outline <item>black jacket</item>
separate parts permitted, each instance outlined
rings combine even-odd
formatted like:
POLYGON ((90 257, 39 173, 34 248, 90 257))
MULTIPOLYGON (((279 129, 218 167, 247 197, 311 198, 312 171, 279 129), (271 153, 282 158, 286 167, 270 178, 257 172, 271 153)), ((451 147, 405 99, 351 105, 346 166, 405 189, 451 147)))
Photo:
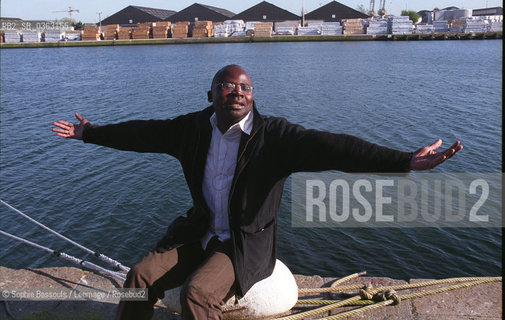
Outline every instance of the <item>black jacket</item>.
MULTIPOLYGON (((301 171, 318 171, 334 169, 349 172, 408 172, 412 153, 401 152, 376 145, 352 136, 306 129, 281 118, 261 116, 254 107, 252 135, 242 134, 235 173, 229 196, 229 221, 233 252, 232 258, 235 272, 237 295, 244 295, 254 283, 267 277, 273 272, 276 256, 277 217, 285 180, 291 173, 301 171)), ((180 161, 195 205, 184 216, 179 217, 169 226, 166 234, 157 246, 159 250, 166 250, 185 243, 200 241, 209 228, 210 214, 202 193, 202 184, 207 153, 209 148, 212 130, 209 119, 213 112, 212 106, 201 111, 180 116, 172 120, 131 121, 98 127, 86 126, 83 136, 83 141, 123 150, 166 153, 175 157, 180 161)))

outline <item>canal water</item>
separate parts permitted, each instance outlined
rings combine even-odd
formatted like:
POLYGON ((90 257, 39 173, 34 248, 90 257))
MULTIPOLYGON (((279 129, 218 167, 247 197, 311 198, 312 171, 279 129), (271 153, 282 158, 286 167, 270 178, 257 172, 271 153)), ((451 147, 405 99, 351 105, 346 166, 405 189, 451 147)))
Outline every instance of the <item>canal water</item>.
MULTIPOLYGON (((156 243, 170 222, 191 207, 191 199, 178 161, 165 155, 124 152, 57 137, 50 131, 52 122, 59 119, 74 121, 73 113, 78 112, 94 124, 105 124, 134 119, 163 119, 202 109, 208 105, 206 94, 214 73, 225 64, 241 64, 251 76, 260 113, 284 117, 305 127, 351 134, 388 147, 411 151, 443 137, 443 149, 458 139, 466 146, 462 152, 431 172, 500 173, 502 160, 502 40, 473 41, 248 43, 73 48, 15 49, 1 51, 0 198, 81 244, 131 265, 156 243)), ((291 225, 291 188, 288 180, 280 212, 278 255, 295 273, 341 276, 363 270, 374 276, 387 276, 404 279, 496 275, 501 274, 501 228, 408 228, 296 228, 291 225)), ((1 229, 49 247, 97 261, 3 207, 0 211, 1 229)), ((43 267, 69 264, 27 245, 1 237, 0 264, 9 267, 43 267)))

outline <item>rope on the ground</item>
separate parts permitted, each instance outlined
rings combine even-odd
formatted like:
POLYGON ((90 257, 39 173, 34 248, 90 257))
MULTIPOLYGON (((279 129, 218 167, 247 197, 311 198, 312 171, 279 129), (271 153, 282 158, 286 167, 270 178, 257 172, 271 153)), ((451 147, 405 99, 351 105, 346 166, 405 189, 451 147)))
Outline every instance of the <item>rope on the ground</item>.
POLYGON ((343 283, 359 277, 359 276, 363 276, 367 274, 366 270, 361 272, 352 274, 339 279, 334 282, 330 287, 333 288, 338 286, 343 283))
MULTIPOLYGON (((382 290, 386 290, 390 289, 397 290, 407 289, 434 285, 447 283, 458 282, 478 281, 489 278, 490 279, 495 279, 498 277, 461 277, 457 278, 452 278, 436 280, 425 282, 396 285, 376 288, 382 290)), ((300 296, 301 295, 319 293, 336 292, 352 290, 361 289, 363 288, 363 284, 354 284, 356 285, 340 286, 336 287, 314 288, 302 288, 298 290, 300 296)))
POLYGON ((361 297, 360 296, 356 296, 342 301, 339 301, 329 305, 312 310, 307 311, 284 317, 275 319, 276 320, 292 320, 301 319, 305 317, 312 316, 329 311, 338 307, 348 305, 352 303, 361 299, 361 297))
MULTIPOLYGON (((359 313, 378 308, 382 306, 393 304, 398 304, 402 300, 411 299, 435 294, 478 285, 495 282, 502 281, 502 277, 481 277, 480 280, 472 281, 435 289, 423 292, 401 295, 396 294, 393 290, 380 291, 373 294, 372 298, 376 301, 381 299, 382 301, 376 303, 370 300, 363 300, 370 297, 370 294, 379 289, 369 288, 368 293, 367 290, 362 290, 361 295, 353 298, 358 297, 364 299, 360 301, 353 301, 352 304, 348 304, 346 305, 367 304, 372 304, 370 305, 319 319, 320 320, 331 320, 338 319, 355 315, 359 313)), ((302 304, 305 302, 313 302, 314 300, 305 301, 300 299, 298 303, 302 304)), ((327 299, 322 303, 330 303, 327 299)), ((352 298, 343 301, 345 301, 352 299, 352 298)), ((448 280, 447 278, 442 280, 448 280)), ((328 307, 333 305, 332 303, 328 307)))

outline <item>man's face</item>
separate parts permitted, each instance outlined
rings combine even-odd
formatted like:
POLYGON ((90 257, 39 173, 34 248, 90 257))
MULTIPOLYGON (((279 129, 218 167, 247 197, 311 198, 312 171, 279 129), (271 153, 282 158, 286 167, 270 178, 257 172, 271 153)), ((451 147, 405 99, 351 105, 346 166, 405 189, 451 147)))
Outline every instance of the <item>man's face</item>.
POLYGON ((220 128, 225 125, 225 131, 232 125, 240 121, 251 111, 253 104, 253 91, 244 90, 244 87, 252 87, 251 79, 244 69, 238 66, 231 66, 219 71, 221 74, 218 73, 212 84, 212 95, 209 95, 209 99, 212 100, 220 128))

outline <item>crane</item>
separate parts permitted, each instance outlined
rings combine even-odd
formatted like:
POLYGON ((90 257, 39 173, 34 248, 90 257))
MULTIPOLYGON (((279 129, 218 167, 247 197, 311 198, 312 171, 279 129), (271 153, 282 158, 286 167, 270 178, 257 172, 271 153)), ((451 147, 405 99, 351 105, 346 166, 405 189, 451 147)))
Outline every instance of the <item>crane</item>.
POLYGON ((72 19, 72 12, 80 12, 79 9, 72 9, 71 5, 70 7, 69 5, 68 10, 60 11, 53 11, 53 13, 60 12, 68 12, 69 14, 70 19, 72 19))
POLYGON ((370 0, 369 12, 368 14, 373 17, 374 16, 376 15, 375 10, 374 12, 375 0, 370 0))
POLYGON ((386 1, 384 0, 380 0, 379 8, 378 13, 381 17, 382 16, 386 15, 385 4, 386 1))

